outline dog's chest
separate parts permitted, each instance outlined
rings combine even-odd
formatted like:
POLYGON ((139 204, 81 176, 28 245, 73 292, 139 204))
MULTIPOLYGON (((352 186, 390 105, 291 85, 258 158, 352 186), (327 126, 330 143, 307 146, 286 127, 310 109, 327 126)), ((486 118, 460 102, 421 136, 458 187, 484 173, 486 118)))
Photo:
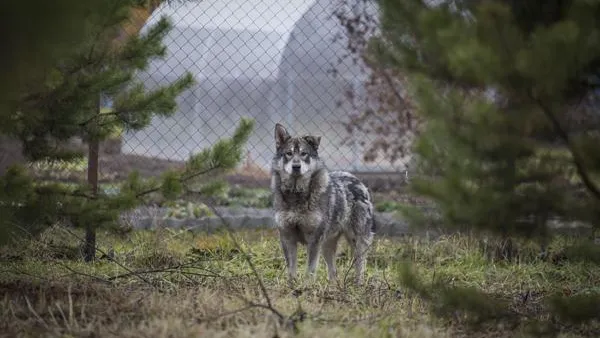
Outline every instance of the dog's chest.
POLYGON ((309 233, 320 226, 323 219, 322 213, 317 211, 313 212, 305 212, 303 213, 292 210, 283 210, 275 213, 275 220, 279 227, 284 228, 296 228, 304 233, 309 233))
POLYGON ((329 187, 327 176, 323 180, 320 175, 316 177, 305 188, 299 191, 295 189, 289 189, 289 187, 284 185, 276 190, 274 204, 276 225, 281 228, 292 229, 306 233, 311 233, 322 225, 325 220, 328 200, 329 187))

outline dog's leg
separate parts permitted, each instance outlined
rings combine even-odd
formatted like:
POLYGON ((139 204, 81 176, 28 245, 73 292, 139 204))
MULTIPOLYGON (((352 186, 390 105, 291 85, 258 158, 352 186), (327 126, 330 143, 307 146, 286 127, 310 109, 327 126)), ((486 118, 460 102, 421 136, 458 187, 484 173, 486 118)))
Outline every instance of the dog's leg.
POLYGON ((321 237, 315 238, 309 242, 308 241, 307 248, 308 263, 307 270, 307 275, 311 280, 314 279, 316 270, 317 269, 322 241, 321 237))
POLYGON ((297 242, 295 237, 291 234, 282 232, 280 235, 280 240, 286 264, 289 280, 291 282, 295 281, 297 266, 297 242))
POLYGON ((336 259, 337 245, 339 241, 340 235, 336 235, 329 238, 324 241, 323 246, 323 254, 328 270, 328 277, 329 281, 334 281, 337 277, 336 263, 335 261, 336 259))
POLYGON ((373 238, 373 234, 369 233, 358 237, 353 241, 354 247, 354 264, 356 276, 355 281, 357 285, 361 285, 363 281, 364 273, 366 265, 366 260, 367 254, 372 242, 373 238))

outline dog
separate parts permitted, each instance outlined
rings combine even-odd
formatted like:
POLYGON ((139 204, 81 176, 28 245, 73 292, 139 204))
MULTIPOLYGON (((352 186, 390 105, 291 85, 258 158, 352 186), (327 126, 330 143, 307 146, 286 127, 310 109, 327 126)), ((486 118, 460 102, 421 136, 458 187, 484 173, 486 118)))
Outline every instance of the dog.
POLYGON ((295 280, 297 267, 297 244, 306 245, 308 259, 307 274, 310 278, 314 278, 321 250, 327 266, 329 281, 334 281, 337 277, 335 260, 338 241, 343 236, 350 245, 353 252, 356 284, 362 285, 367 253, 373 241, 376 229, 372 198, 369 190, 356 176, 344 171, 329 171, 319 156, 319 148, 321 137, 309 135, 293 138, 282 124, 277 123, 274 131, 276 151, 272 160, 271 177, 271 185, 275 223, 280 235, 280 242, 285 260, 290 284, 295 280))

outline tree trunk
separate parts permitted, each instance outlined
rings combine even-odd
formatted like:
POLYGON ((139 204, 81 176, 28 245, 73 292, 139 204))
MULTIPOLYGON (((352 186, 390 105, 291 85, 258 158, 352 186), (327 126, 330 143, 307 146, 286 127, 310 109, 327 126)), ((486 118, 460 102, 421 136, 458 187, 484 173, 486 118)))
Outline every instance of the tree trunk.
MULTIPOLYGON (((94 135, 88 139, 88 160, 87 177, 88 183, 91 187, 93 196, 97 196, 98 190, 99 162, 99 139, 94 135)), ((84 250, 84 260, 87 262, 91 262, 95 260, 96 246, 96 224, 89 223, 85 225, 86 227, 86 232, 84 250)), ((100 98, 99 96, 96 109, 98 114, 100 114, 100 98)), ((94 132, 92 134, 96 133, 93 127, 94 132)))
MULTIPOLYGON (((124 24, 122 29, 114 41, 114 48, 120 48, 127 38, 133 35, 138 35, 147 20, 164 0, 150 0, 146 6, 141 6, 133 8, 130 20, 124 24)), ((88 177, 88 183, 92 188, 93 195, 96 195, 98 191, 99 159, 99 140, 92 136, 88 141, 88 166, 87 171, 88 177)), ((89 262, 94 261, 96 250, 96 224, 86 224, 86 231, 84 249, 84 261, 89 262)), ((100 100, 98 97, 98 114, 100 114, 100 100)))

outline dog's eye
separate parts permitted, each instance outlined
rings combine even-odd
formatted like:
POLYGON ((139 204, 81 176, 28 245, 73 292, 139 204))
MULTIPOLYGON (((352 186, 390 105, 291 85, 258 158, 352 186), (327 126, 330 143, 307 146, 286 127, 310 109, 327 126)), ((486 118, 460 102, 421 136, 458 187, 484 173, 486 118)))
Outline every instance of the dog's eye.
POLYGON ((290 151, 288 151, 287 153, 286 151, 286 156, 290 157, 294 154, 290 151))
POLYGON ((304 157, 308 155, 307 152, 301 152, 301 156, 304 157))

